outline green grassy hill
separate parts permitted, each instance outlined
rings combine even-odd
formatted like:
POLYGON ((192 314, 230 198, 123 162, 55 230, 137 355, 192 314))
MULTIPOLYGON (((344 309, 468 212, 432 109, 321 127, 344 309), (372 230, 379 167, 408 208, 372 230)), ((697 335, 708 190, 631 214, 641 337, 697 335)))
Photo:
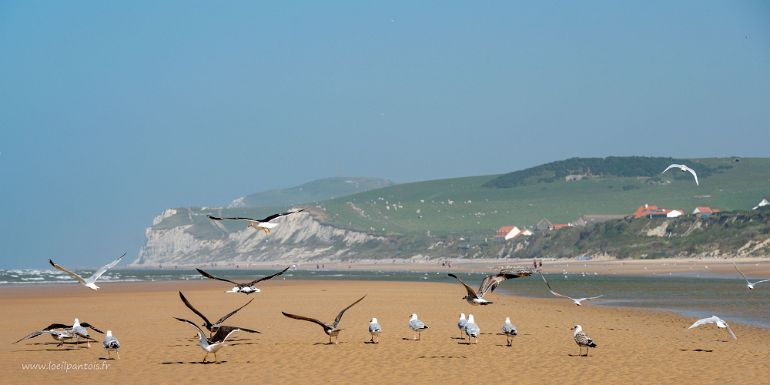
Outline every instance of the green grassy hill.
POLYGON ((324 221, 339 227, 368 231, 374 234, 452 236, 483 238, 493 236, 498 227, 506 225, 531 226, 544 217, 555 223, 566 223, 586 214, 630 214, 640 205, 647 203, 667 208, 680 208, 689 213, 697 206, 709 206, 727 210, 748 210, 764 196, 770 195, 770 158, 722 158, 688 159, 627 157, 610 157, 603 162, 600 158, 577 159, 555 162, 519 172, 518 183, 502 183, 517 179, 508 174, 446 179, 396 185, 323 202, 321 206, 328 214, 324 221), (701 184, 697 187, 689 175, 674 169, 663 175, 659 174, 672 159, 687 164, 700 173, 701 184), (563 176, 575 172, 585 172, 587 166, 593 175, 582 180, 567 182, 563 176))
POLYGON ((312 181, 295 187, 259 192, 236 199, 231 203, 230 207, 274 207, 316 202, 349 195, 370 190, 389 186, 393 184, 391 181, 379 178, 357 177, 332 177, 312 181))

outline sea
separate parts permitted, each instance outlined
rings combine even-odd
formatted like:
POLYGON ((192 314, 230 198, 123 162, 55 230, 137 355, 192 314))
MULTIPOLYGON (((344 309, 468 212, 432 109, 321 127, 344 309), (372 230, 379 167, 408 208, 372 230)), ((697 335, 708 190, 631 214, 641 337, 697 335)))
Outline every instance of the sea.
MULTIPOLYGON (((603 306, 641 308, 660 311, 670 311, 695 319, 716 315, 726 320, 770 329, 770 282, 761 284, 753 291, 749 291, 740 277, 733 278, 719 275, 708 276, 701 274, 680 274, 649 276, 602 275, 593 273, 571 273, 567 274, 545 274, 551 287, 559 293, 575 297, 604 296, 583 306, 603 306)), ((459 283, 444 272, 421 272, 300 270, 289 271, 276 279, 325 280, 363 280, 417 282, 449 282, 458 284, 458 301, 465 293, 459 283)), ((132 282, 206 279, 193 270, 180 269, 111 269, 99 279, 104 282, 132 282)), ((20 285, 77 284, 72 278, 57 270, 17 269, 0 269, 0 287, 16 287, 20 285)), ((544 298, 553 298, 538 275, 533 275, 529 277, 509 280, 501 284, 496 291, 486 298, 493 300, 495 295, 513 295, 544 298)), ((276 270, 217 269, 215 274, 237 280, 273 274, 276 270)), ((480 273, 455 273, 473 287, 477 287, 486 274, 480 273)), ((89 276, 94 270, 77 270, 80 275, 89 276)))

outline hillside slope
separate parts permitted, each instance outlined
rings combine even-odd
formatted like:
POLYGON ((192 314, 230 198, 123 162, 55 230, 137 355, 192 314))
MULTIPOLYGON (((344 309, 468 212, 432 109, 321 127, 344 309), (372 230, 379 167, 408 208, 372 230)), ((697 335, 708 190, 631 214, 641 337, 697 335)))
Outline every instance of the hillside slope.
POLYGON ((332 177, 313 181, 294 187, 254 193, 234 200, 228 207, 265 207, 288 206, 305 203, 311 203, 340 197, 393 185, 391 181, 385 179, 362 177, 332 177))

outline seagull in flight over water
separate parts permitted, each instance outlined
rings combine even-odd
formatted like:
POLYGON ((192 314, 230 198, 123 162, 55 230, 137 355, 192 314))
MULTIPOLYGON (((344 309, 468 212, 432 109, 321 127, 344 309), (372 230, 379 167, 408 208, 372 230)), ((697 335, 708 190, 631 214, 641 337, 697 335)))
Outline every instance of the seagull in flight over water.
POLYGON ((69 275, 80 282, 83 285, 95 291, 100 288, 95 284, 96 280, 100 278, 107 270, 117 265, 126 254, 127 253, 123 253, 120 257, 106 265, 103 266, 90 276, 86 279, 76 273, 57 264, 50 259, 49 258, 49 263, 55 268, 69 275))
POLYGON ((262 281, 268 280, 275 277, 280 275, 287 271, 291 267, 288 267, 283 270, 268 276, 263 277, 249 282, 244 283, 240 283, 227 279, 214 276, 200 269, 196 268, 197 271, 202 275, 210 279, 223 281, 231 283, 237 285, 225 293, 236 293, 240 292, 248 295, 256 292, 260 292, 262 291, 254 286, 254 285, 262 281))
POLYGON ((342 317, 346 311, 364 299, 367 296, 365 295, 340 311, 333 322, 330 324, 325 323, 319 320, 314 318, 291 314, 290 313, 282 312, 283 315, 289 318, 306 321, 312 322, 317 324, 323 327, 324 331, 329 337, 329 344, 332 344, 332 337, 336 338, 335 339, 334 344, 338 344, 339 341, 338 338, 339 333, 342 329, 338 327, 342 317))
POLYGON ((468 285, 457 276, 449 272, 448 276, 455 278, 464 286, 467 292, 466 296, 462 298, 472 305, 488 305, 494 303, 483 298, 486 293, 494 291, 499 284, 508 279, 524 277, 531 275, 531 271, 525 270, 511 271, 513 270, 504 269, 498 273, 485 277, 480 284, 478 291, 475 290, 468 285))
POLYGON ((699 183, 697 175, 695 171, 691 168, 685 165, 675 164, 671 164, 661 173, 664 173, 670 169, 673 168, 677 168, 681 170, 683 172, 690 172, 693 176, 697 185, 699 186, 699 183))
POLYGON ((555 296, 570 299, 575 305, 580 306, 582 301, 587 301, 603 297, 604 295, 595 296, 591 297, 578 298, 574 298, 564 295, 558 293, 552 290, 552 289, 542 273, 540 273, 540 274, 542 278, 549 290, 549 292, 555 296))
POLYGON ((286 212, 274 214, 267 217, 261 219, 257 219, 245 217, 216 217, 211 215, 207 215, 209 219, 217 221, 224 220, 237 220, 246 221, 248 225, 259 231, 262 231, 268 234, 270 233, 272 228, 276 227, 279 224, 270 222, 272 220, 279 217, 297 213, 304 211, 304 208, 299 210, 286 212))
POLYGON ((727 329, 728 332, 733 339, 737 340, 737 337, 727 323, 716 315, 712 315, 712 317, 701 319, 692 324, 688 329, 692 329, 699 326, 712 323, 715 323, 718 328, 727 329))
POLYGON ((744 279, 746 282, 746 286, 749 290, 753 290, 755 285, 761 283, 770 281, 770 279, 766 279, 754 282, 753 283, 749 281, 745 275, 738 269, 737 265, 734 261, 733 263, 735 268, 740 274, 744 279))

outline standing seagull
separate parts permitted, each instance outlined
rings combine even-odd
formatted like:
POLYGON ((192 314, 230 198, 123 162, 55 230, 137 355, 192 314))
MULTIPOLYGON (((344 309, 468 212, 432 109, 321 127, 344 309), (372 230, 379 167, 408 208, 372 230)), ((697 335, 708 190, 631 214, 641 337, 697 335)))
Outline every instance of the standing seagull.
POLYGON ((738 269, 737 265, 734 261, 733 263, 735 268, 740 274, 744 279, 746 282, 746 286, 749 290, 753 290, 755 285, 761 283, 770 281, 770 279, 766 279, 754 282, 753 283, 749 281, 745 275, 738 269))
POLYGON ((468 336, 469 340, 468 344, 470 345, 473 338, 477 344, 478 342, 478 337, 480 333, 479 325, 475 324, 475 320, 473 314, 469 314, 467 322, 464 329, 466 335, 468 336))
POLYGON ((338 344, 338 338, 339 332, 343 329, 337 328, 340 322, 342 317, 347 310, 358 303, 366 297, 366 294, 359 299, 354 302, 350 305, 340 311, 332 324, 327 324, 323 322, 313 318, 291 314, 290 313, 282 312, 283 315, 290 318, 312 322, 317 324, 323 327, 324 331, 329 337, 329 344, 332 344, 332 337, 336 338, 335 339, 334 344, 338 344))
POLYGON ((218 333, 226 328, 222 326, 215 335, 209 339, 206 338, 204 332, 193 322, 182 318, 172 317, 182 322, 187 322, 197 329, 199 345, 206 353, 201 361, 205 363, 209 353, 214 353, 215 362, 218 362, 216 354, 225 344, 225 341, 235 332, 242 330, 239 328, 230 328, 224 333, 218 333))
POLYGON ((370 342, 373 343, 379 343, 379 337, 381 333, 381 328, 378 322, 377 318, 372 318, 369 325, 368 329, 371 336, 370 342), (376 341, 375 339, 376 336, 376 341))
POLYGON ((692 169, 689 167, 685 165, 675 164, 671 164, 661 173, 664 173, 670 169, 673 168, 677 168, 681 170, 683 172, 690 172, 693 176, 697 185, 699 186, 698 178, 696 172, 692 169))
POLYGON ((272 220, 279 217, 297 213, 304 211, 304 208, 299 210, 286 212, 274 214, 269 216, 262 219, 256 219, 244 217, 216 217, 211 215, 207 215, 209 219, 218 221, 223 220, 240 220, 248 222, 248 226, 255 228, 256 230, 265 232, 266 234, 270 233, 272 228, 276 227, 279 224, 270 222, 272 220))
POLYGON ((725 328, 733 339, 737 340, 737 337, 727 323, 716 315, 712 315, 712 317, 701 319, 692 324, 688 329, 692 329, 699 326, 712 323, 715 323, 718 328, 725 328))
POLYGON ((466 317, 464 313, 460 313, 460 315, 458 321, 457 326, 460 331, 460 339, 464 339, 463 334, 465 327, 465 326, 467 322, 466 317))
POLYGON ((447 275, 458 280, 465 288, 467 292, 466 296, 462 298, 472 305, 488 305, 494 303, 483 298, 487 292, 493 292, 499 284, 508 279, 524 277, 531 275, 531 271, 525 270, 511 271, 513 270, 501 270, 498 274, 490 275, 484 278, 479 287, 478 291, 476 291, 454 274, 450 273, 447 275))
POLYGON ((104 266, 99 269, 88 278, 86 279, 72 271, 65 268, 55 263, 49 258, 49 263, 55 268, 69 275, 80 282, 80 283, 89 288, 96 291, 100 288, 95 284, 96 280, 100 278, 107 270, 117 265, 126 254, 125 253, 112 262, 104 266))
POLYGON ((576 306, 581 306, 581 302, 583 301, 587 301, 603 297, 603 295, 596 296, 592 297, 577 298, 573 298, 565 295, 560 294, 552 290, 549 284, 541 272, 540 274, 543 280, 547 286, 551 294, 558 297, 567 298, 571 300, 576 306))
POLYGON ((512 324, 509 317, 506 317, 505 321, 502 327, 502 334, 506 335, 507 339, 507 346, 512 346, 512 337, 517 335, 517 330, 516 326, 512 324))
POLYGON ((105 337, 102 343, 105 350, 106 350, 108 355, 108 359, 110 359, 110 352, 114 350, 117 355, 118 359, 120 359, 119 352, 120 344, 118 340, 113 336, 111 330, 107 330, 105 337))
POLYGON ((576 343, 579 347, 579 355, 582 355, 582 348, 584 347, 586 348, 586 352, 585 356, 588 357, 588 348, 593 348, 597 347, 593 340, 583 332, 581 325, 576 325, 570 330, 574 330, 573 337, 576 343))
POLYGON ((422 321, 418 319, 416 314, 411 314, 408 326, 415 332, 414 340, 420 340, 421 335, 421 331, 429 327, 422 321))
POLYGON ((200 269, 195 269, 202 275, 210 279, 218 280, 227 282, 237 285, 225 293, 236 293, 240 292, 248 295, 256 292, 260 292, 262 291, 254 286, 254 285, 259 282, 271 279, 282 274, 287 271, 291 267, 287 267, 287 268, 281 271, 274 274, 257 279, 249 282, 243 283, 239 283, 228 279, 216 277, 200 269))
MULTIPOLYGON (((203 319, 204 323, 202 325, 212 334, 217 332, 220 327, 222 327, 222 323, 230 317, 249 304, 254 300, 252 299, 245 304, 238 308, 226 314, 214 323, 212 323, 200 312, 192 306, 192 305, 180 291, 179 295, 184 304, 192 311, 196 314, 203 319)), ((242 332, 243 331, 254 333, 260 333, 251 329, 240 328, 242 332)))

